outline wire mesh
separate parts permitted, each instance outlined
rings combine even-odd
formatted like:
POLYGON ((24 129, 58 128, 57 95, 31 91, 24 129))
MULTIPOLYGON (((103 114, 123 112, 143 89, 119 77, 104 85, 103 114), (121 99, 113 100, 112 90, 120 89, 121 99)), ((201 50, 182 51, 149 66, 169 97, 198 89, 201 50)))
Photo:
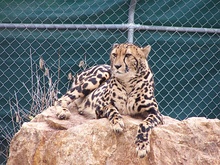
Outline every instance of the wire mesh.
MULTIPOLYGON (((98 64, 109 63, 109 53, 113 44, 127 42, 129 28, 118 28, 118 25, 124 25, 128 23, 130 2, 124 1, 73 1, 32 1, 25 0, 21 1, 5 1, 1 2, 0 18, 1 22, 0 27, 0 73, 1 77, 0 82, 0 123, 1 129, 0 140, 1 163, 6 163, 8 152, 8 146, 11 138, 18 130, 24 121, 28 121, 48 106, 42 98, 59 97, 69 89, 71 83, 68 79, 68 74, 72 73, 73 75, 87 67, 98 64), (65 25, 75 25, 79 25, 91 24, 94 28, 69 28, 65 25), (18 28, 13 25, 24 25, 25 23, 34 27, 30 28, 26 27, 18 28), (41 69, 39 62, 43 58, 44 68, 41 69), (96 24, 103 25, 103 28, 94 27, 96 24), (47 29, 46 25, 55 26, 47 29), (46 95, 49 90, 51 95, 46 95), (112 28, 107 28, 110 24, 112 28), (37 105, 32 102, 40 103, 37 105)), ((220 1, 194 1, 137 1, 134 16, 134 25, 144 25, 162 27, 159 29, 152 30, 134 29, 133 42, 141 47, 149 44, 153 47, 149 57, 149 62, 155 75, 156 91, 156 96, 162 114, 171 116, 178 119, 183 119, 194 116, 198 116, 210 118, 220 118, 220 61, 219 16, 220 1), (189 28, 203 28, 203 32, 193 31, 175 30, 175 27, 189 28), (166 27, 173 28, 173 30, 166 30, 166 27), (205 30, 215 30, 210 33, 205 30)))

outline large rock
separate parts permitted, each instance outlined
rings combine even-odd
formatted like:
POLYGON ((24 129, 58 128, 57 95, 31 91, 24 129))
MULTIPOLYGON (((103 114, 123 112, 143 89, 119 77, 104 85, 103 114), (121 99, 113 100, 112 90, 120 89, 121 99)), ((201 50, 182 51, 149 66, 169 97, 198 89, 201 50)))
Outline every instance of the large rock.
POLYGON ((53 106, 36 117, 30 122, 24 123, 21 129, 13 138, 11 142, 9 158, 6 165, 154 165, 174 165, 178 164, 185 165, 220 165, 220 120, 216 119, 194 118, 190 118, 186 120, 180 121, 164 116, 165 124, 154 128, 151 135, 151 151, 146 157, 141 159, 137 157, 134 142, 137 126, 141 121, 124 115, 125 129, 122 134, 116 134, 110 129, 110 125, 107 119, 89 120, 77 114, 73 114, 69 120, 65 121, 57 120, 54 113, 53 106))

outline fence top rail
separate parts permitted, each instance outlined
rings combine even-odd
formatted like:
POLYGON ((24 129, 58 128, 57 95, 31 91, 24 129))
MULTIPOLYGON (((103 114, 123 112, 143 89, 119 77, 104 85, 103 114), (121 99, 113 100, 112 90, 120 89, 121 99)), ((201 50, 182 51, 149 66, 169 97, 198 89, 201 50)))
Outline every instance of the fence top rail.
POLYGON ((163 26, 151 26, 135 24, 131 23, 127 24, 17 24, 5 23, 1 23, 0 25, 0 29, 50 29, 63 30, 70 29, 68 30, 81 29, 88 29, 92 30, 101 29, 101 30, 108 29, 118 29, 125 30, 129 29, 140 30, 161 31, 181 32, 187 32, 206 33, 220 33, 220 29, 206 28, 185 27, 181 27, 163 26))

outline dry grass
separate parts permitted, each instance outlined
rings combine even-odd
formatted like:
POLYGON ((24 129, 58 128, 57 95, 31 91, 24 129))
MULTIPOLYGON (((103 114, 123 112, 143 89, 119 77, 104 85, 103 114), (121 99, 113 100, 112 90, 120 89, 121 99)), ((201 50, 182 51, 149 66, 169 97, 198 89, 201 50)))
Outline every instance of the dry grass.
POLYGON ((53 75, 50 70, 47 66, 43 58, 41 57, 39 61, 39 65, 35 65, 36 67, 35 72, 33 69, 33 64, 32 53, 30 49, 30 58, 31 80, 31 88, 27 88, 29 87, 23 82, 23 85, 27 91, 31 98, 31 106, 29 110, 27 110, 19 104, 18 96, 18 92, 14 92, 14 97, 10 98, 8 102, 10 106, 10 111, 12 128, 8 129, 6 129, 0 128, 2 129, 3 137, 7 142, 9 145, 12 138, 16 132, 20 129, 23 123, 31 120, 38 114, 48 107, 53 105, 58 96, 59 91, 58 88, 58 83, 60 80, 60 56, 59 54, 58 63, 58 68, 57 72, 58 77, 55 82, 52 81, 52 77, 53 75), (42 74, 38 73, 42 72, 42 74))
MULTIPOLYGON (((29 87, 23 82, 23 85, 27 91, 31 98, 31 106, 29 110, 27 110, 19 104, 18 96, 18 92, 14 92, 14 95, 8 102, 10 106, 11 121, 12 125, 12 129, 5 129, 1 128, 3 133, 3 136, 10 145, 10 143, 14 135, 21 127, 23 123, 32 120, 36 115, 40 113, 45 109, 53 105, 54 105, 54 103, 58 98, 59 91, 58 86, 60 79, 60 54, 58 53, 57 73, 56 74, 52 73, 42 57, 40 57, 38 65, 34 64, 33 65, 32 53, 30 48, 29 58, 30 58, 31 80, 31 88, 27 88, 29 87), (55 80, 53 83, 53 76, 57 75, 55 80), (36 66, 35 71, 34 70, 33 66, 36 66), (38 74, 41 73, 42 71, 42 74, 38 74), (14 101, 11 100, 16 100, 14 101)), ((86 58, 86 55, 84 60, 80 61, 79 65, 84 71, 87 67, 86 58)), ((68 87, 74 80, 74 78, 71 72, 67 76, 69 82, 68 83, 68 87)))

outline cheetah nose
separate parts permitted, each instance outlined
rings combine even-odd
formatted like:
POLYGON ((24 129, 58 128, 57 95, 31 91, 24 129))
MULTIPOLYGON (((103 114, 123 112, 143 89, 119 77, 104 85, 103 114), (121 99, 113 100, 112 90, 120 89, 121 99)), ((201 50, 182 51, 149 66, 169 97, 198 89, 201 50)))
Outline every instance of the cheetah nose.
POLYGON ((118 69, 123 65, 114 65, 116 69, 118 69))

